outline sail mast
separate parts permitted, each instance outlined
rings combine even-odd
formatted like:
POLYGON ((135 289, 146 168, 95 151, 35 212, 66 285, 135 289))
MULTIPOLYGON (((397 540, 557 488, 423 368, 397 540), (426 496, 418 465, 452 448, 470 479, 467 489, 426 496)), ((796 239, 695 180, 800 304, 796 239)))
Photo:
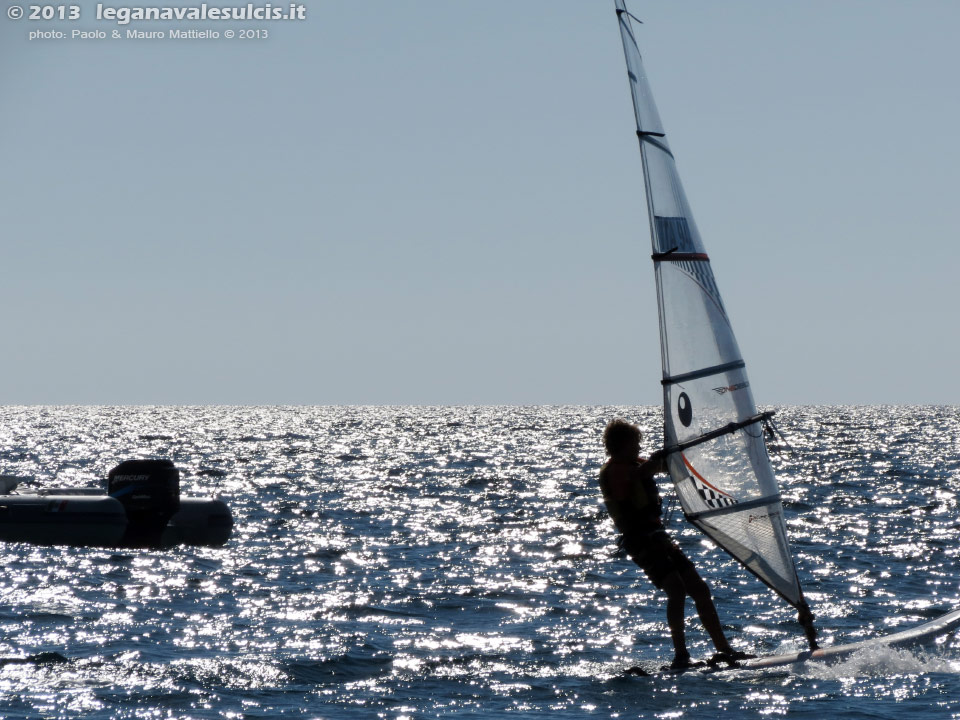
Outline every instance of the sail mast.
POLYGON ((817 648, 813 618, 801 589, 787 538, 780 493, 763 441, 763 424, 772 413, 758 413, 737 343, 683 188, 651 93, 624 0, 615 0, 641 150, 657 292, 663 376, 664 416, 664 443, 669 471, 687 519, 798 610, 810 647, 817 648))

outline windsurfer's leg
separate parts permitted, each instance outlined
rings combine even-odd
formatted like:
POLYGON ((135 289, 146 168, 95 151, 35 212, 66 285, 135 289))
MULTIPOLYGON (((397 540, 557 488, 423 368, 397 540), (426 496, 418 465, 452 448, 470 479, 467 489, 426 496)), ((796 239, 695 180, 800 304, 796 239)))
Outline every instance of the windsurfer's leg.
POLYGON ((699 575, 695 568, 691 565, 681 571, 680 576, 686 592, 694 600, 699 617, 704 628, 711 638, 717 650, 724 653, 733 651, 723 631, 716 608, 708 585, 699 575))
POLYGON ((686 594, 685 585, 677 571, 672 571, 660 581, 660 587, 667 595, 667 606, 666 610, 667 618, 675 651, 675 659, 690 658, 685 642, 684 619, 684 610, 686 594))

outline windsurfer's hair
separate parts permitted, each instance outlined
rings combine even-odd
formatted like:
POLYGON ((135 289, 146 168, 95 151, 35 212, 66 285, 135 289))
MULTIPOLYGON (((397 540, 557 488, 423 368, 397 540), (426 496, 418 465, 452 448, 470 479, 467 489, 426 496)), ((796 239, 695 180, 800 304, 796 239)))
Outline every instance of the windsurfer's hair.
POLYGON ((611 455, 615 454, 624 448, 627 444, 635 439, 638 443, 642 437, 642 433, 638 427, 621 418, 617 418, 610 421, 605 428, 603 435, 603 440, 607 453, 611 455))

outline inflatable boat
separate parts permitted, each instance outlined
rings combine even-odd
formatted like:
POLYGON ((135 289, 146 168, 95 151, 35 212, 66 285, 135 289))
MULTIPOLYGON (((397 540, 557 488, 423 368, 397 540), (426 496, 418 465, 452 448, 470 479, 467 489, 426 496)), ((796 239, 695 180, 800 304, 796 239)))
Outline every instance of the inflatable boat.
POLYGON ((0 541, 41 544, 127 548, 160 548, 183 544, 207 546, 219 546, 226 543, 232 531, 233 519, 228 507, 222 500, 180 496, 180 472, 170 460, 127 460, 111 470, 107 478, 107 492, 94 488, 45 488, 33 494, 11 493, 22 478, 0 475, 0 541))

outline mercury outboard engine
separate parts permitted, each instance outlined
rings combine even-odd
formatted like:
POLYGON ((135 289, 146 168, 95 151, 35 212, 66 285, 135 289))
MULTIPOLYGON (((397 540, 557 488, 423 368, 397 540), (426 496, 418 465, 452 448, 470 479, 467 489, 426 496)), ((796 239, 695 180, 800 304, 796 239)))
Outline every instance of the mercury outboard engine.
POLYGON ((125 461, 111 470, 107 477, 108 494, 118 500, 126 510, 128 525, 122 544, 129 546, 158 546, 162 544, 162 534, 169 520, 180 509, 180 472, 170 460, 159 459, 125 461))

